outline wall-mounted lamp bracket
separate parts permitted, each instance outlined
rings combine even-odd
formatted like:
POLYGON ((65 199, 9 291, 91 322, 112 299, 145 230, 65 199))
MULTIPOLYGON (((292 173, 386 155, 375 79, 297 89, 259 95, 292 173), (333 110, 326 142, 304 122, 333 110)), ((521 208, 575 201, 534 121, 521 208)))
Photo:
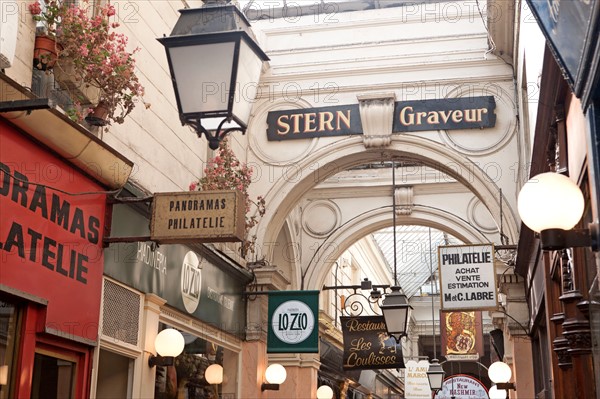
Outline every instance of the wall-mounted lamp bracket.
POLYGON ((280 384, 262 383, 261 387, 261 391, 270 390, 279 390, 279 388, 280 384))
POLYGON ((182 124, 192 126, 200 139, 204 134, 208 142, 209 146, 213 151, 219 148, 220 143, 230 132, 237 131, 241 132, 243 136, 246 132, 246 128, 240 127, 236 127, 224 129, 222 128, 223 124, 227 122, 231 122, 231 118, 226 117, 221 121, 216 130, 212 132, 202 126, 200 118, 195 119, 191 118, 182 119, 182 124))
POLYGON ((166 356, 164 357, 159 355, 155 356, 156 355, 150 355, 148 362, 149 367, 152 368, 156 366, 172 366, 174 363, 174 357, 170 356, 166 356))
POLYGON ((496 383, 496 385, 497 389, 502 390, 516 390, 516 387, 514 383, 510 383, 508 382, 506 383, 496 383))
POLYGON ((591 247, 592 251, 596 252, 599 248, 598 242, 599 234, 599 225, 594 223, 590 223, 587 228, 581 229, 562 230, 564 229, 547 229, 540 232, 541 246, 543 250, 559 250, 574 247, 591 247))

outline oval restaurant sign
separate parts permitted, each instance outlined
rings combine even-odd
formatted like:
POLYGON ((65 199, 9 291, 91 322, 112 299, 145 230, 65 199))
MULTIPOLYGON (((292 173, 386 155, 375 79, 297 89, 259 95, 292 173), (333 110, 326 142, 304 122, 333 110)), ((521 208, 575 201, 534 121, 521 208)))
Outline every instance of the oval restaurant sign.
MULTIPOLYGON (((394 133, 419 131, 486 128, 495 126, 496 116, 494 111, 496 104, 493 96, 480 96, 445 99, 422 100, 395 102, 393 129, 394 133)), ((273 141, 359 134, 363 133, 360 115, 360 108, 358 104, 351 104, 339 106, 315 108, 271 111, 267 116, 267 137, 269 141, 273 141)))
POLYGON ((154 195, 152 212, 151 229, 151 240, 161 243, 219 242, 243 241, 245 228, 245 213, 242 195, 238 190, 225 190, 221 191, 203 191, 160 193, 154 195))
POLYGON ((468 399, 489 399, 488 390, 480 381, 467 375, 455 375, 445 379, 441 390, 435 395, 434 399, 449 399, 453 398, 468 399))

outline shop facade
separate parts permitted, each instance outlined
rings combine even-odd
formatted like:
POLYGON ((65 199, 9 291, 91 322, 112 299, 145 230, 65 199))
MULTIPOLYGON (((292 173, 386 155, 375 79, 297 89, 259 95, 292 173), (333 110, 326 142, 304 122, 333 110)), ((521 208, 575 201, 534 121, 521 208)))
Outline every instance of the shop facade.
MULTIPOLYGON (((0 398, 49 396, 60 397, 86 397, 89 393, 93 354, 98 341, 98 329, 102 283, 104 226, 108 191, 117 187, 124 180, 102 177, 106 164, 131 170, 131 163, 67 119, 46 109, 35 109, 29 112, 0 113, 0 246, 1 250, 0 273, 0 372, 0 398), (73 157, 65 156, 79 145, 87 146, 94 152, 73 157), (91 167, 84 172, 83 164, 91 167), (92 156, 97 162, 91 165, 92 156)), ((27 103, 27 94, 22 92, 7 78, 0 81, 4 95, 12 94, 27 103)))
MULTIPOLYGON (((598 221, 598 130, 598 59, 600 55, 597 40, 600 24, 598 16, 598 4, 593 2, 562 2, 550 8, 540 2, 528 1, 525 8, 535 20, 546 41, 539 88, 539 101, 536 118, 528 122, 536 128, 533 138, 530 177, 545 172, 556 172, 567 176, 580 187, 585 199, 585 210, 582 219, 575 228, 585 228, 598 221)), ((529 310, 533 363, 539 365, 533 369, 534 393, 539 397, 598 397, 599 356, 596 349, 599 338, 597 300, 598 252, 590 247, 543 251, 540 246, 540 240, 524 225, 519 240, 516 272, 525 278, 525 296, 529 310), (596 376, 594 385, 589 383, 591 375, 596 376)))
MULTIPOLYGON (((111 244, 105 251, 105 270, 99 352, 95 359, 97 371, 94 375, 95 397, 134 397, 177 398, 183 391, 189 398, 239 397, 242 343, 245 333, 246 307, 243 295, 246 286, 251 280, 251 274, 207 246, 197 245, 190 246, 177 244, 157 245, 149 241, 111 244), (149 366, 148 360, 151 355, 155 355, 154 338, 163 328, 174 328, 182 332, 186 343, 183 353, 176 358, 173 366, 149 366), (208 384, 204 377, 205 368, 213 364, 220 364, 226 371, 223 383, 217 386, 208 384), (118 366, 121 372, 110 373, 118 366)), ((148 234, 149 221, 142 207, 135 208, 127 205, 117 205, 113 208, 111 233, 113 237, 142 236, 148 234)))

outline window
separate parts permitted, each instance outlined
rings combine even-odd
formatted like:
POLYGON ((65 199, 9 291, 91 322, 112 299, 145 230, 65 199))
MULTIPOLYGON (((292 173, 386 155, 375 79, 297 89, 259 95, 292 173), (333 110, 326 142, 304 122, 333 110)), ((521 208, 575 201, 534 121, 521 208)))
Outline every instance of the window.
POLYGON ((52 356, 51 354, 35 353, 31 398, 58 399, 69 399, 74 397, 73 395, 75 383, 75 372, 77 364, 75 359, 70 360, 52 356))
MULTIPOLYGON (((236 353, 226 349, 210 341, 186 332, 182 332, 185 342, 184 352, 174 359, 174 366, 156 366, 155 399, 173 399, 177 398, 202 399, 231 398, 235 397, 236 375, 238 357, 236 353), (204 373, 207 367, 216 363, 222 365, 227 372, 224 376, 223 385, 209 385, 204 378, 204 373)), ((169 327, 161 324, 159 330, 169 327)))
POLYGON ((15 351, 17 323, 17 310, 14 304, 0 300, 0 387, 0 399, 9 398, 10 382, 13 376, 12 367, 16 360, 15 351))

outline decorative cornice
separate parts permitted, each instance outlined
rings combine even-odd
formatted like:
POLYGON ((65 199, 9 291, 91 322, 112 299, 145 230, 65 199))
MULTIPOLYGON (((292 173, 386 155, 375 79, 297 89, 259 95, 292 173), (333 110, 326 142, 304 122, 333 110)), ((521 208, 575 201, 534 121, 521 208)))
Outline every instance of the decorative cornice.
POLYGON ((258 291, 283 290, 287 288, 291 283, 287 277, 283 275, 279 269, 273 265, 269 267, 263 267, 255 269, 254 272, 256 279, 256 284, 259 288, 258 291))

